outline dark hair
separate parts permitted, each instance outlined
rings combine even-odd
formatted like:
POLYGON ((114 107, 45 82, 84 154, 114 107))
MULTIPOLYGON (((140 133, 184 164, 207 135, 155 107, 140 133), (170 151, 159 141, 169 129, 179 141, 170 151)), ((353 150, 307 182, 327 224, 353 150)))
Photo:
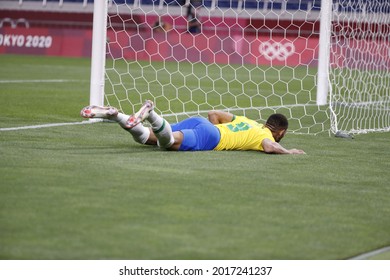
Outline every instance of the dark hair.
POLYGON ((276 113, 277 114, 272 114, 267 120, 265 126, 269 128, 272 132, 276 132, 288 128, 288 121, 286 117, 282 114, 276 113))

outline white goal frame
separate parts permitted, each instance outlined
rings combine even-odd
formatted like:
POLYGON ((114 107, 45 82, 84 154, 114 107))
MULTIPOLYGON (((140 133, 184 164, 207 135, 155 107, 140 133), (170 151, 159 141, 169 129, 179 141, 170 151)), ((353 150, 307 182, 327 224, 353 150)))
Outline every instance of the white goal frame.
MULTIPOLYGON (((91 79, 90 94, 90 104, 93 105, 104 106, 104 89, 105 79, 104 75, 107 34, 107 22, 106 20, 109 2, 112 3, 112 0, 94 1, 94 13, 92 51, 91 79)), ((319 55, 318 76, 317 99, 317 105, 323 105, 327 104, 329 67, 329 51, 330 37, 329 33, 331 22, 331 18, 332 0, 322 0, 324 7, 321 11, 321 18, 323 21, 320 32, 320 48, 319 55)))

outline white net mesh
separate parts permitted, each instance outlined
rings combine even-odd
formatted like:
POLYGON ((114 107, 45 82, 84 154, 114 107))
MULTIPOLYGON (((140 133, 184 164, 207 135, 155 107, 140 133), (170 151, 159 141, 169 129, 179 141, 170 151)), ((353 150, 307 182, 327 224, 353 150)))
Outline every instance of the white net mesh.
POLYGON ((332 86, 330 102, 332 115, 332 132, 343 131, 350 133, 363 133, 375 131, 390 131, 390 11, 390 0, 372 0, 368 1, 358 0, 340 0, 335 3, 333 9, 333 21, 330 76, 330 81, 332 86))
POLYGON ((328 106, 316 106, 317 74, 319 35, 320 1, 258 1, 254 0, 238 1, 191 1, 187 3, 172 1, 148 2, 120 1, 112 1, 109 7, 105 94, 107 103, 127 113, 137 110, 146 98, 156 102, 157 110, 172 123, 193 115, 205 115, 208 110, 215 109, 226 110, 238 115, 244 115, 259 121, 265 121, 270 114, 276 112, 283 113, 289 118, 291 130, 298 133, 319 133, 330 129, 328 106))

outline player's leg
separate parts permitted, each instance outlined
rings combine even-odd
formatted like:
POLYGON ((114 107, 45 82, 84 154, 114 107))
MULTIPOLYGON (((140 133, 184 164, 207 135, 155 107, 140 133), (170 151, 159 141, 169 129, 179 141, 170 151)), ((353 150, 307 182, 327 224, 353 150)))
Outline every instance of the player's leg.
POLYGON ((157 145, 164 148, 168 148, 172 146, 175 142, 175 140, 170 124, 164 119, 154 111, 154 106, 153 101, 147 100, 143 105, 138 112, 128 118, 126 125, 127 128, 131 128, 135 127, 141 123, 146 119, 151 125, 151 129, 153 133, 149 137, 151 141, 154 140, 154 135, 157 140, 157 145))
POLYGON ((126 124, 130 116, 119 112, 116 108, 112 107, 107 107, 95 106, 93 105, 85 107, 81 110, 80 115, 85 118, 99 118, 106 119, 117 122, 120 126, 131 134, 136 142, 143 144, 155 145, 158 143, 151 136, 150 130, 142 125, 142 123, 138 123, 129 129, 126 124))

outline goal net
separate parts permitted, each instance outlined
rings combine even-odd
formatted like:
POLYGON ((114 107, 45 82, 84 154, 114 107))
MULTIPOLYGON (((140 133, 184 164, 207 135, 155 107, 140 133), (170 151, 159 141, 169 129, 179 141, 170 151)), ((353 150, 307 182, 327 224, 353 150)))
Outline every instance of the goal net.
POLYGON ((320 31, 320 23, 324 18, 320 0, 131 0, 109 0, 108 4, 105 52, 104 89, 104 104, 117 107, 128 115, 137 110, 146 99, 151 99, 157 106, 156 111, 173 123, 192 116, 206 115, 209 110, 225 110, 237 115, 244 115, 261 122, 265 121, 269 115, 276 112, 285 114, 290 122, 289 130, 298 133, 317 134, 323 132, 344 130, 352 133, 389 128, 389 58, 388 1, 339 0, 333 3, 333 26, 329 25, 326 41, 320 31), (382 5, 383 9, 370 12, 371 2, 382 5), (351 7, 362 7, 354 2, 365 3, 364 10, 351 11, 351 7), (362 16, 373 21, 361 20, 362 16), (321 77, 327 80, 321 84, 321 77))
POLYGON ((363 133, 377 131, 390 131, 390 8, 390 0, 339 0, 333 6, 333 19, 331 47, 330 80, 331 87, 330 94, 330 106, 332 122, 331 128, 332 132, 344 131, 348 133, 363 133))
POLYGON ((153 1, 113 0, 108 3, 107 49, 105 73, 105 103, 114 106, 127 113, 135 112, 146 99, 151 99, 156 103, 157 111, 173 122, 195 115, 206 115, 207 111, 214 109, 223 110, 264 122, 271 113, 278 112, 285 114, 290 121, 290 131, 305 133, 322 133, 329 125, 329 114, 326 106, 320 106, 316 104, 319 39, 320 1, 296 1, 218 0, 190 1, 170 0, 153 1))

